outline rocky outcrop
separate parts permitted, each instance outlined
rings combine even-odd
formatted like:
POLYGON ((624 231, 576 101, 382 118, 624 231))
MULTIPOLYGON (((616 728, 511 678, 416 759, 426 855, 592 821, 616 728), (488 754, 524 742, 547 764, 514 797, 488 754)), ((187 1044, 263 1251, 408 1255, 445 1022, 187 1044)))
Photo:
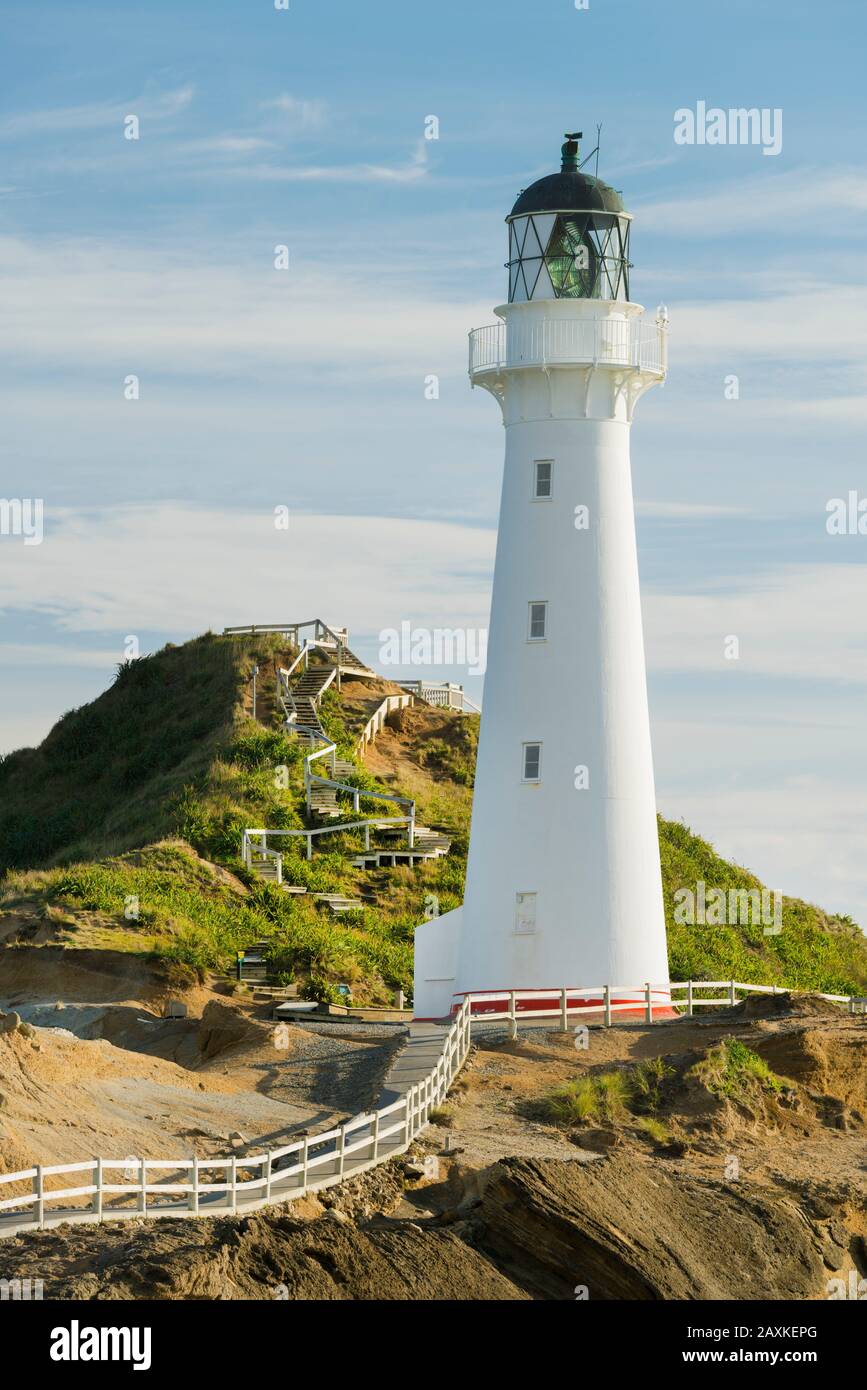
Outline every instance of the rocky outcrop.
POLYGON ((47 1297, 76 1300, 115 1299, 394 1300, 522 1300, 528 1297, 483 1254, 475 1251, 450 1230, 424 1229, 411 1222, 360 1230, 342 1213, 330 1212, 308 1223, 276 1210, 246 1219, 202 1222, 168 1221, 149 1227, 68 1228, 50 1240, 33 1234, 18 1241, 5 1253, 11 1275, 38 1259, 47 1297))
POLYGON ((619 1152, 591 1164, 553 1160, 506 1159, 495 1168, 479 1208, 476 1244, 535 1298, 574 1299, 576 1287, 585 1287, 590 1299, 806 1299, 823 1293, 822 1261, 809 1227, 792 1202, 744 1182, 713 1182, 672 1174, 633 1155, 619 1152))

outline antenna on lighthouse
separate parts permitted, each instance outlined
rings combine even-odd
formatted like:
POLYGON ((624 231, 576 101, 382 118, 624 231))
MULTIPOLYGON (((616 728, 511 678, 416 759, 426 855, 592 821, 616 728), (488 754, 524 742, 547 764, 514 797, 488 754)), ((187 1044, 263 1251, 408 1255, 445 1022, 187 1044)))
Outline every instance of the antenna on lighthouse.
POLYGON ((602 126, 600 122, 597 126, 597 145, 583 161, 578 166, 579 170, 587 164, 595 157, 596 161, 595 168, 595 176, 598 176, 599 152, 600 152, 601 134, 602 126))

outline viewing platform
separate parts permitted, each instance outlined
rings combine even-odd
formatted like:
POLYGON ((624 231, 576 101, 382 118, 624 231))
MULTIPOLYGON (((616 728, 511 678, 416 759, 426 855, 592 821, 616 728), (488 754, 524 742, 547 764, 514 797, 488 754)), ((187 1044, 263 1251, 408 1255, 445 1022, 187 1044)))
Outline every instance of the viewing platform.
POLYGON ((471 331, 469 337, 469 374, 473 384, 505 370, 545 367, 594 366, 630 368, 663 379, 666 373, 666 334, 662 326, 625 318, 556 317, 488 325, 471 331))

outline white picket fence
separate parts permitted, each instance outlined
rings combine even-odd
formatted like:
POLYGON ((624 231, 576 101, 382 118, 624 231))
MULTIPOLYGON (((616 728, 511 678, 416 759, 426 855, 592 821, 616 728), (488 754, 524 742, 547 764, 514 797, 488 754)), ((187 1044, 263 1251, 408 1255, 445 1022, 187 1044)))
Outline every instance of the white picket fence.
POLYGON ((262 1154, 244 1157, 167 1159, 90 1159, 70 1164, 42 1165, 0 1176, 0 1190, 17 1183, 30 1189, 0 1201, 0 1237, 56 1226, 64 1222, 87 1223, 121 1219, 212 1216, 250 1212, 328 1188, 369 1169, 406 1150, 429 1121, 431 1111, 444 1100, 452 1082, 464 1064, 470 1047, 470 1000, 465 1001, 443 1036, 441 1055, 430 1072, 393 1103, 356 1117, 326 1132, 308 1136, 262 1154), (86 1173, 88 1180, 80 1185, 52 1187, 49 1180, 86 1173), (124 1180, 108 1180, 106 1174, 120 1174, 124 1180))
MULTIPOLYGON (((441 1054, 432 1070, 397 1100, 372 1112, 361 1114, 327 1132, 308 1136, 262 1154, 243 1157, 166 1159, 90 1159, 70 1164, 42 1165, 0 1176, 0 1190, 16 1184, 29 1189, 0 1201, 0 1236, 56 1226, 64 1222, 88 1223, 121 1219, 211 1216, 251 1212, 333 1186, 406 1150, 429 1121, 432 1110, 442 1102, 469 1053, 472 1023, 507 1021, 513 1033, 519 1023, 558 1017, 565 1030, 570 1017, 598 1014, 608 1026, 617 1014, 643 1015, 648 1022, 671 1017, 673 1007, 691 1014, 700 1007, 732 1006, 740 993, 782 994, 786 988, 731 981, 691 981, 662 986, 581 986, 565 989, 502 991, 464 995, 451 1025, 443 1030, 441 1054), (50 1179, 87 1173, 86 1183, 58 1188, 50 1186, 50 1179), (125 1180, 106 1181, 106 1174, 121 1172, 125 1180), (725 989, 725 995, 704 997, 703 991, 725 989)), ((823 999, 846 1005, 850 1013, 867 1013, 867 998, 822 994, 823 999)))

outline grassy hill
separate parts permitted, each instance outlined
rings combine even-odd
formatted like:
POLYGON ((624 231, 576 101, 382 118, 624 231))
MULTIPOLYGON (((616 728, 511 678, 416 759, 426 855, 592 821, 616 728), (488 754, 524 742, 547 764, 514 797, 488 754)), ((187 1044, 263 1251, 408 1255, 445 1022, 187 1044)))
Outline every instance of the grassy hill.
MULTIPOLYGON (((351 984, 355 998, 384 1002, 412 984, 412 930, 433 907, 445 913, 462 900, 478 719, 440 710, 413 709, 401 713, 357 768, 357 784, 413 795, 422 821, 446 829, 452 838, 451 854, 418 870, 390 869, 375 876, 381 889, 375 905, 333 920, 309 898, 292 897, 251 877, 239 860, 241 833, 249 824, 294 829, 304 825, 303 748, 280 730, 273 712, 273 665, 291 656, 276 638, 228 639, 209 634, 120 668, 112 686, 96 702, 64 715, 39 748, 22 750, 0 759, 0 940, 4 921, 38 922, 64 944, 160 955, 193 972, 229 966, 236 950, 263 938, 269 940, 275 969, 324 991, 339 981, 351 984), (259 721, 249 715, 252 665, 261 666, 259 721)), ((732 978, 838 992, 867 992, 867 941, 853 923, 795 899, 784 899, 781 934, 767 937, 761 926, 684 925, 676 920, 675 895, 679 888, 761 889, 756 877, 726 861, 683 825, 660 820, 660 839, 672 978, 732 978)), ((356 895, 371 880, 348 862, 351 836, 330 836, 311 862, 289 850, 284 865, 285 878, 310 889, 356 895)), ((350 758, 358 732, 382 693, 354 682, 323 700, 323 719, 342 756, 350 758)))

